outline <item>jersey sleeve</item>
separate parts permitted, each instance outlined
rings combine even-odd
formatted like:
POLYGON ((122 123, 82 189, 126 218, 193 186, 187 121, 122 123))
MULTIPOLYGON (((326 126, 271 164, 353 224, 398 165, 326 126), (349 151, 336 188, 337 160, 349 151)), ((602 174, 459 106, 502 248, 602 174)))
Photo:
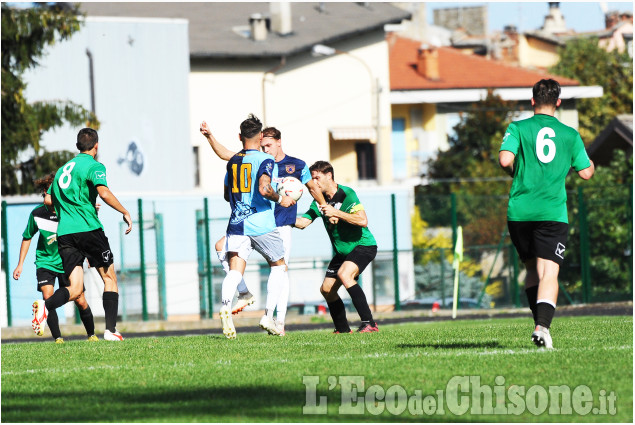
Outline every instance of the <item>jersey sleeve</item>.
POLYGON ((318 203, 314 200, 311 204, 310 208, 300 217, 308 219, 312 221, 321 216, 317 204, 318 203))
POLYGON ((94 186, 102 185, 108 187, 106 175, 106 169, 104 165, 100 163, 98 163, 91 167, 88 177, 88 180, 92 182, 94 186))
POLYGON ((303 168, 301 172, 301 180, 302 184, 306 184, 308 182, 312 179, 311 174, 309 168, 305 163, 303 168))
POLYGON ((28 220, 27 225, 22 235, 23 239, 32 239, 33 237, 39 230, 34 218, 33 213, 31 213, 28 220))
POLYGON ((516 155, 517 155, 520 142, 519 131, 517 126, 515 123, 511 123, 508 127, 506 131, 499 151, 509 151, 516 155))
POLYGON ((258 172, 256 177, 257 181, 259 181, 262 175, 266 175, 272 178, 273 174, 274 164, 275 164, 273 159, 269 158, 267 158, 262 161, 259 167, 258 172))
POLYGON ((346 193, 346 198, 350 203, 347 213, 352 214, 353 214, 359 211, 363 211, 364 210, 364 206, 363 205, 359 199, 355 191, 351 189, 349 189, 346 193))
POLYGON ((586 168, 590 167, 591 164, 583 142, 579 134, 578 133, 574 143, 572 154, 572 166, 576 171, 580 171, 586 168))

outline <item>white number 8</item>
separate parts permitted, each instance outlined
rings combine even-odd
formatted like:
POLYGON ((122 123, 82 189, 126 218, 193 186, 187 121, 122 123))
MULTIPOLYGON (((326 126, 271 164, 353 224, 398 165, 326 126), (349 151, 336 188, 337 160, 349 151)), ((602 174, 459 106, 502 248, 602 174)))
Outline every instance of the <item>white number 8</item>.
POLYGON ((71 182, 72 178, 71 174, 70 174, 75 165, 75 163, 74 162, 70 162, 63 168, 63 172, 58 181, 59 186, 63 189, 64 189, 68 188, 71 182))
POLYGON ((551 162, 554 158, 556 154, 556 146, 554 141, 546 137, 555 137, 555 133, 554 130, 548 127, 543 127, 539 132, 537 136, 536 145, 536 151, 538 159, 543 163, 547 163, 551 162), (547 154, 544 153, 545 145, 547 148, 547 154))

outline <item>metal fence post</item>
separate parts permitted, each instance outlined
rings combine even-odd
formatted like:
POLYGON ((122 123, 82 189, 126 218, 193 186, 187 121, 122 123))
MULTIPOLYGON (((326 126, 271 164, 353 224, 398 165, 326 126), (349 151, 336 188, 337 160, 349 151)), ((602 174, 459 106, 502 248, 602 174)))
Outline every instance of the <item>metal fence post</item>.
POLYGON ((148 318, 147 304, 146 283, 145 251, 144 240, 144 232, 143 209, 143 202, 141 198, 138 198, 138 211, 139 233, 140 261, 140 281, 141 285, 142 307, 142 320, 147 322, 148 318))
POLYGON ((445 298, 445 252, 444 254, 445 249, 441 247, 440 249, 439 247, 440 252, 441 280, 441 293, 442 307, 444 308, 446 307, 445 298))
POLYGON ((12 317, 10 289, 10 279, 8 247, 8 234, 7 211, 7 205, 6 201, 2 201, 1 205, 2 233, 3 251, 4 249, 3 258, 5 273, 6 294, 7 316, 7 324, 10 328, 12 325, 12 317))
POLYGON ((154 222, 156 247, 157 273, 157 277, 159 301, 159 318, 162 320, 167 320, 167 296, 166 292, 165 259, 163 223, 163 219, 162 214, 155 214, 154 222))
POLYGON ((401 310, 400 300, 399 285, 398 253, 397 229, 396 210, 396 196, 393 192, 391 195, 392 220, 393 242, 393 273, 394 279, 395 311, 401 310))
POLYGON ((213 293, 212 270, 211 256, 210 252, 211 248, 210 240, 209 225, 209 218, 208 199, 206 196, 204 199, 204 218, 205 240, 205 259, 206 263, 208 294, 208 318, 213 318, 213 293))
POLYGON ((591 302, 590 273, 589 237, 586 206, 583 191, 583 187, 579 186, 578 191, 579 213, 580 238, 581 274, 583 294, 583 302, 587 303, 591 302))

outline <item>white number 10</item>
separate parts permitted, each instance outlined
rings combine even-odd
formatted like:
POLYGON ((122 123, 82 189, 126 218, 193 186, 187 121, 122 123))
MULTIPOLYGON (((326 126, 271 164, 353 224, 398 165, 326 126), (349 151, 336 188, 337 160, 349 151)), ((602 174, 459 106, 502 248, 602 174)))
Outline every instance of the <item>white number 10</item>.
POLYGON ((539 132, 537 136, 536 145, 536 151, 538 159, 543 163, 547 163, 551 162, 554 158, 556 154, 556 147, 554 141, 548 138, 549 137, 554 138, 555 134, 554 130, 548 127, 543 127, 539 132), (544 149, 546 145, 547 149, 547 153, 545 154, 545 149, 544 149))

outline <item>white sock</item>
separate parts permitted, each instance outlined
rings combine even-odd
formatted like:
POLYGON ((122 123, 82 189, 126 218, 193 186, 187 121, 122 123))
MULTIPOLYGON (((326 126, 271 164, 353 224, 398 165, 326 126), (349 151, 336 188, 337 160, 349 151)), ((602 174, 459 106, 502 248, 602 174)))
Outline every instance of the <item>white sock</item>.
POLYGON ((285 319, 286 315, 289 296, 289 290, 290 286, 289 281, 288 272, 284 271, 280 286, 280 292, 278 297, 277 306, 277 317, 276 319, 278 323, 284 324, 285 319))
POLYGON ((267 285, 266 311, 266 315, 271 318, 273 318, 273 314, 275 309, 278 302, 279 297, 281 288, 284 278, 285 271, 286 265, 282 265, 280 266, 272 266, 270 272, 267 285))
MULTIPOLYGON (((227 274, 230 271, 228 262, 226 259, 226 255, 225 251, 217 251, 217 255, 223 267, 223 269, 227 274)), ((242 279, 238 285, 238 292, 242 294, 245 293, 249 292, 248 288, 244 280, 244 278, 240 278, 242 279)))
POLYGON ((242 278, 242 274, 235 270, 230 270, 223 281, 222 286, 222 303, 223 307, 227 306, 231 309, 233 299, 238 285, 242 278))
POLYGON ((556 308, 556 304, 553 302, 547 299, 538 299, 536 302, 536 304, 541 303, 546 303, 550 305, 555 309, 556 308))

